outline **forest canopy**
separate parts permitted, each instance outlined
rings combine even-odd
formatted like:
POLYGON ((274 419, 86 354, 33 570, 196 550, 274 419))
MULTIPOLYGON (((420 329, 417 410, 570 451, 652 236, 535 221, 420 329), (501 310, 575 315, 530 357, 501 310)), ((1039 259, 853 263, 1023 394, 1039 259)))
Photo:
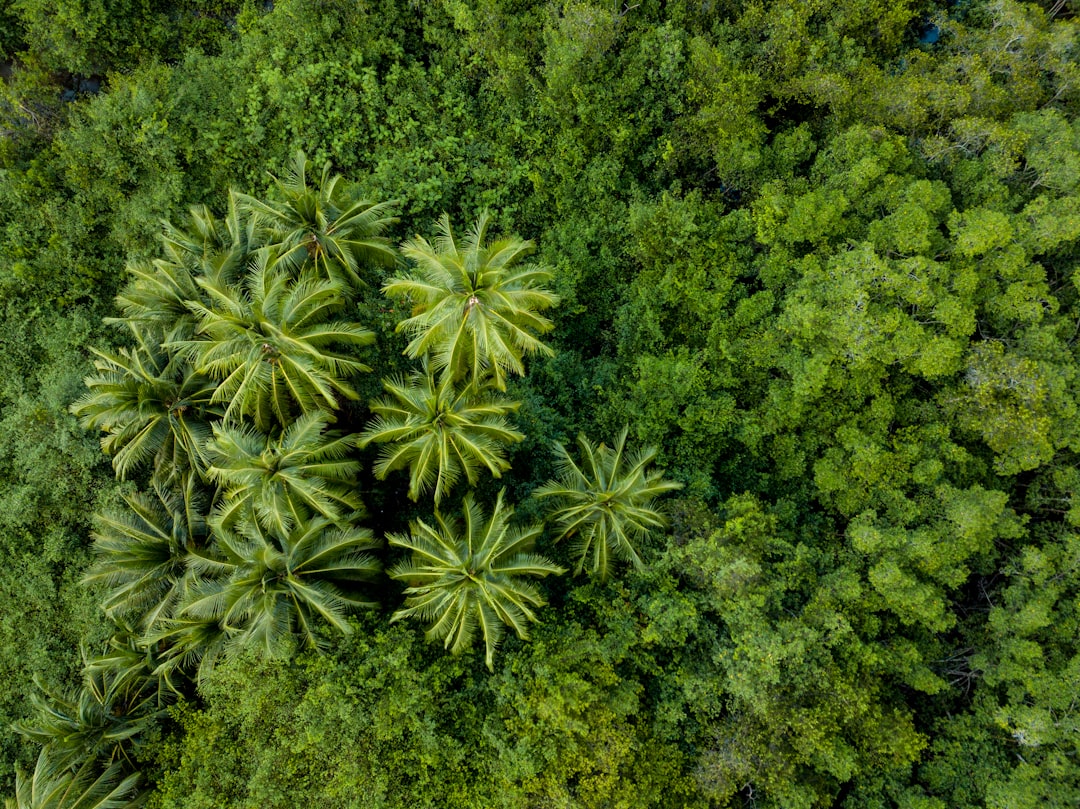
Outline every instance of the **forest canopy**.
POLYGON ((1080 805, 1080 20, 1077 0, 638 2, 495 0, 169 0, 17 0, 0 11, 0 305, 0 539, 6 563, 0 576, 0 790, 11 809, 289 807, 707 807, 1015 809, 1080 805))

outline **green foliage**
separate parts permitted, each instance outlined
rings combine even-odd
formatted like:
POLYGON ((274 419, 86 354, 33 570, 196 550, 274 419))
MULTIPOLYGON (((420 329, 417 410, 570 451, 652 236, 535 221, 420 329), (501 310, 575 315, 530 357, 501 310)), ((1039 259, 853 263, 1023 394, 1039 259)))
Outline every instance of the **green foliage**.
POLYGON ((425 357, 422 372, 413 373, 406 379, 384 380, 383 387, 390 396, 374 401, 370 407, 375 417, 363 434, 361 446, 371 443, 386 444, 374 468, 377 477, 384 479, 393 471, 407 467, 410 471, 409 497, 416 501, 421 493, 432 491, 436 507, 464 474, 470 485, 476 486, 481 467, 498 479, 510 466, 500 445, 522 440, 524 436, 511 427, 506 417, 520 407, 520 403, 471 386, 459 390, 449 375, 437 380, 425 357))
MULTIPOLYGON (((65 799, 174 806, 679 806, 1012 807, 1076 805, 1076 516, 1080 511, 1075 335, 1080 312, 1080 143, 1075 1, 643 3, 505 0, 358 3, 21 0, 0 12, 0 194, 0 497, 2 726, 45 727, 27 715, 34 676, 54 695, 77 693, 80 648, 103 649, 82 674, 184 701, 128 738, 136 761, 58 770, 49 752, 36 779, 19 775, 17 806, 65 799), (415 634, 353 604, 376 598, 397 609, 393 582, 359 589, 375 571, 375 531, 400 538, 428 495, 455 511, 465 477, 477 502, 519 500, 523 526, 541 518, 540 484, 569 489, 548 450, 569 435, 617 434, 622 427, 685 487, 629 545, 649 565, 614 577, 548 583, 544 623, 502 643, 497 672, 422 645, 415 634), (489 318, 475 269, 505 260, 498 279, 532 278, 489 318), (440 239, 406 241, 411 264, 394 267, 394 245, 442 214, 440 239), (341 564, 316 576, 299 531, 319 524, 310 539, 341 564), (121 487, 78 418, 104 435, 121 487), (506 239, 488 240, 485 220, 536 240, 506 239), (439 412, 467 422, 437 441, 439 412), (381 461, 351 448, 360 440, 383 444, 381 461), (118 314, 126 329, 102 335, 100 317, 118 314), (492 211, 461 240, 448 231, 492 211), (411 504, 390 465, 410 471, 411 504)), ((36 755, 10 732, 0 740, 4 792, 36 755)), ((607 545, 593 539, 574 559, 584 569, 607 545)), ((463 639, 452 612, 444 640, 463 639)))
POLYGON ((558 297, 541 285, 552 277, 550 271, 541 266, 516 266, 533 248, 532 243, 509 237, 487 243, 488 213, 481 216, 459 245, 445 213, 437 224, 438 236, 433 245, 421 236, 402 244, 402 254, 418 266, 410 274, 395 276, 384 284, 383 291, 387 296, 407 298, 413 305, 413 315, 397 325, 411 340, 405 351, 412 359, 428 354, 432 368, 467 384, 478 384, 488 374, 494 387, 505 391, 505 373, 524 374, 523 356, 531 353, 552 354, 552 350, 539 341, 538 335, 551 330, 553 323, 538 312, 558 304, 558 297))
POLYGON ((664 527, 667 521, 656 508, 655 497, 679 488, 682 484, 662 479, 662 471, 648 468, 657 455, 656 448, 642 448, 628 453, 625 447, 628 429, 624 428, 611 448, 602 443, 594 447, 584 435, 577 437, 582 459, 579 466, 561 443, 555 444, 557 479, 536 489, 534 496, 555 498, 549 511, 560 532, 558 539, 575 537, 572 553, 577 561, 575 573, 580 574, 587 564, 590 573, 606 580, 612 559, 631 562, 638 569, 644 565, 635 547, 651 530, 664 527))
POLYGON ((410 534, 389 534, 389 544, 412 552, 409 560, 397 563, 390 571, 390 577, 407 582, 405 606, 394 613, 392 620, 416 616, 431 623, 425 635, 430 639, 444 639, 444 647, 458 655, 472 645, 478 627, 484 642, 486 667, 494 671, 493 655, 504 634, 503 624, 512 628, 519 638, 528 638, 528 622, 538 621, 532 608, 543 606, 545 600, 533 585, 518 579, 527 576, 560 575, 564 570, 531 550, 542 529, 538 524, 516 529, 507 525, 514 509, 504 506, 501 490, 488 518, 469 493, 462 502, 463 523, 446 519, 436 511, 434 529, 422 520, 410 523, 410 534))

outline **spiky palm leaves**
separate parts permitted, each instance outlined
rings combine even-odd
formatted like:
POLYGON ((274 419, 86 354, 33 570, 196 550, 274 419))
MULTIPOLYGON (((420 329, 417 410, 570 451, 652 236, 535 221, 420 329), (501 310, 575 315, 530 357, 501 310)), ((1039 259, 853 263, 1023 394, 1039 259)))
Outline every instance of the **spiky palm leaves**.
POLYGON ((144 804, 149 792, 139 792, 141 773, 124 775, 123 764, 116 762, 102 769, 95 760, 88 760, 76 769, 61 765, 46 748, 39 753, 34 772, 28 777, 20 770, 16 770, 16 794, 14 799, 5 799, 5 809, 133 809, 144 804))
POLYGON ((205 299, 196 279, 208 278, 220 283, 233 283, 246 269, 250 253, 257 249, 253 223, 237 204, 237 194, 230 193, 227 215, 218 221, 204 205, 191 208, 189 227, 185 230, 166 222, 162 240, 165 256, 148 263, 136 262, 128 265, 129 281, 116 300, 124 318, 107 318, 106 322, 123 324, 141 333, 157 335, 159 342, 190 339, 198 320, 188 304, 205 299))
POLYGON ((651 529, 664 527, 668 522, 656 508, 654 498, 666 492, 680 488, 682 484, 662 479, 662 471, 648 468, 657 455, 656 448, 644 448, 628 453, 625 448, 627 433, 625 427, 612 448, 602 443, 595 448, 583 434, 578 437, 582 464, 576 464, 562 444, 556 444, 558 480, 550 481, 536 490, 534 496, 554 498, 554 507, 550 514, 561 531, 558 539, 575 537, 574 554, 577 558, 576 575, 586 568, 603 579, 608 576, 611 558, 630 561, 635 567, 642 567, 642 562, 635 546, 651 529))
POLYGON ((145 670, 127 671, 109 666, 88 665, 84 667, 82 687, 75 693, 65 693, 49 690, 38 681, 38 690, 30 696, 37 713, 35 721, 15 724, 15 729, 25 737, 42 745, 57 767, 75 768, 89 760, 103 761, 109 764, 120 761, 131 763, 131 752, 141 742, 140 737, 165 711, 157 681, 145 670))
POLYGON ((358 517, 363 507, 353 483, 360 469, 359 463, 345 457, 355 443, 355 437, 326 432, 328 417, 317 411, 300 417, 274 439, 252 429, 221 424, 214 424, 214 438, 207 447, 212 459, 208 474, 224 488, 225 495, 217 511, 217 521, 228 527, 248 508, 262 525, 285 534, 314 514, 335 522, 358 517))
POLYGON ((504 505, 501 491, 489 519, 475 503, 471 493, 463 499, 463 524, 436 514, 434 528, 420 519, 410 524, 410 534, 389 534, 389 544, 411 550, 411 558, 392 567, 390 576, 407 583, 405 606, 394 613, 392 621, 413 616, 432 622, 427 631, 428 639, 444 639, 444 646, 456 655, 470 646, 478 628, 485 643, 487 667, 493 670, 493 655, 507 625, 521 638, 528 638, 528 623, 538 620, 532 608, 545 604, 537 588, 522 577, 561 574, 564 570, 530 550, 543 529, 538 525, 512 529, 507 523, 514 510, 504 505))
POLYGON ((395 220, 392 216, 393 203, 376 203, 359 198, 337 175, 330 176, 330 163, 324 165, 317 186, 309 185, 312 164, 302 152, 297 152, 284 179, 275 178, 279 199, 266 202, 244 195, 240 197, 246 210, 252 214, 264 236, 264 242, 275 249, 279 261, 296 271, 310 263, 322 277, 356 286, 364 285, 360 270, 362 263, 392 264, 396 256, 389 242, 382 234, 395 220))
POLYGON ((478 392, 472 387, 458 389, 448 375, 438 382, 425 361, 423 372, 411 374, 408 378, 384 380, 383 386, 388 395, 372 403, 371 410, 376 416, 363 434, 361 446, 374 442, 384 445, 375 468, 376 476, 383 480, 391 471, 408 467, 410 471, 409 497, 416 502, 422 492, 433 491, 436 506, 464 474, 470 485, 475 485, 483 468, 497 478, 509 467, 503 445, 522 440, 525 436, 512 428, 506 417, 521 404, 487 392, 478 392))
POLYGON ((557 304, 558 297, 542 285, 551 279, 551 273, 542 266, 518 264, 534 249, 532 243, 512 237, 485 244, 490 217, 485 212, 460 243, 455 238, 446 214, 437 222, 438 237, 431 243, 419 236, 402 244, 401 253, 416 263, 416 269, 390 279, 382 288, 387 295, 407 297, 414 305, 413 315, 397 325, 411 339, 405 351, 412 358, 430 354, 434 368, 456 379, 474 382, 490 372, 494 386, 504 390, 506 373, 524 374, 523 356, 532 353, 553 353, 536 336, 552 329, 552 322, 539 313, 557 304))
POLYGON ((341 283, 304 275, 294 280, 277 266, 270 253, 263 251, 256 256, 241 286, 200 279, 210 303, 188 302, 191 309, 199 315, 196 338, 165 343, 165 348, 188 358, 198 371, 219 382, 211 401, 226 404, 224 419, 235 422, 250 416, 261 430, 268 430, 275 420, 283 426, 290 423, 296 410, 302 413, 323 409, 332 413, 339 405, 339 397, 355 399, 359 396, 346 379, 369 368, 350 355, 346 347, 366 346, 374 341, 373 333, 350 321, 332 319, 344 306, 347 298, 341 283))
POLYGON ((381 568, 368 551, 378 546, 368 528, 339 527, 323 517, 314 517, 296 526, 287 534, 265 529, 249 514, 237 521, 234 529, 219 529, 212 552, 192 557, 191 568, 198 579, 178 617, 182 620, 214 622, 228 635, 231 645, 258 649, 269 655, 279 655, 296 638, 308 646, 319 647, 317 627, 320 618, 342 634, 352 631, 346 619, 348 610, 372 604, 354 593, 354 584, 371 579, 381 568))
POLYGON ((113 456, 113 467, 122 480, 141 467, 150 465, 156 478, 167 480, 191 467, 201 473, 205 468, 203 444, 211 433, 206 421, 221 412, 210 402, 216 387, 209 379, 195 372, 184 359, 168 356, 154 339, 142 341, 134 349, 122 349, 112 354, 94 349, 96 373, 86 378, 88 392, 70 407, 84 428, 103 430, 102 448, 113 456))
POLYGON ((138 492, 124 497, 127 509, 108 511, 97 517, 94 549, 97 560, 84 577, 83 582, 105 585, 106 593, 102 606, 107 616, 116 621, 130 620, 135 629, 149 631, 173 614, 183 596, 188 555, 207 542, 207 531, 204 517, 208 504, 200 492, 195 477, 189 474, 177 490, 155 485, 152 495, 138 492))

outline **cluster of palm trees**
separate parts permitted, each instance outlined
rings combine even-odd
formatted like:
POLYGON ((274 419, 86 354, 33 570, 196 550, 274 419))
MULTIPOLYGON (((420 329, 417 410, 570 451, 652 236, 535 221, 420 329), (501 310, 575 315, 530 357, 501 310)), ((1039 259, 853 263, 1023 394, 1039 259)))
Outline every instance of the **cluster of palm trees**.
MULTIPOLYGON (((94 535, 97 560, 84 579, 102 589, 104 613, 118 626, 108 653, 86 662, 83 688, 75 697, 42 691, 37 697, 41 721, 19 729, 43 746, 33 777, 19 777, 17 807, 126 806, 141 800, 132 758, 143 732, 161 716, 169 696, 205 675, 221 657, 248 648, 276 657, 325 643, 327 631, 350 632, 349 611, 375 603, 365 588, 382 570, 358 490, 358 449, 377 443, 376 478, 407 470, 411 500, 430 495, 436 510, 431 524, 419 519, 386 540, 409 553, 389 569, 389 576, 406 584, 404 605, 390 619, 417 617, 455 654, 483 637, 488 668, 507 626, 523 639, 544 600, 530 579, 565 571, 533 550, 543 525, 513 526, 503 492, 487 512, 470 491, 485 471, 497 478, 509 468, 506 447, 524 437, 509 420, 520 404, 505 396, 508 375, 523 374, 526 355, 553 353, 540 339, 553 325, 542 313, 557 303, 546 267, 522 263, 533 245, 513 237, 490 240, 486 213, 459 239, 444 215, 432 243, 418 236, 395 251, 384 234, 394 221, 391 205, 364 200, 326 167, 317 179, 301 152, 269 202, 233 192, 223 219, 196 207, 186 230, 166 225, 162 258, 130 267, 131 279, 117 299, 123 316, 112 320, 130 337, 128 348, 98 352, 86 394, 71 407, 84 426, 99 430, 118 477, 143 484, 125 496, 123 507, 98 515, 94 535), (383 294, 411 303, 411 315, 398 324, 419 367, 411 375, 385 379, 365 430, 336 430, 345 400, 357 400, 356 375, 370 370, 360 353, 376 336, 348 316, 376 276, 374 267, 396 265, 401 255, 411 263, 382 284, 383 294), (437 510, 463 481, 469 485, 458 520, 437 510)), ((612 558, 642 564, 634 545, 650 530, 665 525, 653 498, 677 486, 649 468, 656 451, 625 452, 626 430, 611 449, 580 437, 581 465, 558 444, 559 477, 536 492, 549 500, 559 539, 574 537, 577 570, 607 577, 612 558)))

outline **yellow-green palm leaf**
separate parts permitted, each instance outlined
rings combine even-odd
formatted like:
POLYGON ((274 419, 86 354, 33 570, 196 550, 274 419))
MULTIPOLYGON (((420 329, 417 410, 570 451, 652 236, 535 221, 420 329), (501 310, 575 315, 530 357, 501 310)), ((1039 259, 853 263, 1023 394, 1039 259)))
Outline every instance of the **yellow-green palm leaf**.
POLYGON ((335 522, 359 518, 363 507, 354 483, 361 464, 347 456, 355 443, 354 437, 327 432, 328 417, 320 411, 303 415, 276 437, 269 437, 253 429, 219 423, 214 425, 214 439, 207 445, 211 460, 208 475, 225 489, 225 496, 217 510, 215 524, 230 525, 238 515, 250 508, 256 519, 266 527, 286 534, 314 514, 335 522))
POLYGON ((392 217, 393 203, 375 203, 361 198, 337 175, 331 176, 329 163, 325 164, 316 185, 310 184, 312 164, 302 151, 296 153, 284 179, 275 178, 279 199, 266 202, 244 195, 240 197, 244 208, 254 216, 264 243, 274 248, 281 263, 298 272, 309 265, 326 278, 344 282, 355 287, 364 284, 361 270, 364 263, 393 264, 397 254, 382 233, 396 220, 392 217))
POLYGON ((222 411, 213 401, 215 386, 209 378, 195 371, 184 358, 168 356, 159 346, 153 334, 145 335, 135 329, 136 336, 145 338, 135 348, 109 353, 94 349, 96 373, 84 379, 89 391, 70 407, 83 427, 105 431, 101 442, 104 450, 113 456, 113 467, 122 480, 140 468, 150 466, 156 479, 167 481, 182 475, 189 469, 204 475, 206 464, 204 445, 210 434, 209 419, 219 416, 222 411))
POLYGON ((628 453, 625 446, 628 431, 624 428, 613 446, 594 446, 583 434, 578 437, 582 463, 576 463, 562 444, 556 444, 558 478, 536 489, 533 496, 553 498, 553 506, 550 515, 560 530, 559 539, 574 537, 574 554, 577 558, 575 575, 586 569, 604 579, 608 576, 612 559, 628 561, 639 569, 643 563, 635 547, 651 530, 667 526, 667 520, 656 507, 655 498, 667 492, 680 488, 682 484, 662 479, 662 471, 648 468, 658 454, 656 448, 644 448, 628 453))
POLYGON ((405 353, 414 359, 429 354, 435 369, 472 385, 489 373, 495 386, 504 390, 506 373, 524 374, 523 356, 534 353, 553 354, 538 338, 554 326, 541 312, 558 304, 558 297, 544 286, 553 276, 544 266, 519 263, 533 251, 533 243, 512 237, 486 242, 490 216, 484 212, 460 243, 455 237, 445 213, 436 226, 438 235, 432 243, 420 236, 401 245, 401 253, 416 264, 413 270, 393 277, 382 288, 386 295, 410 299, 414 315, 397 325, 410 339, 405 353))
POLYGON ((448 375, 437 381, 425 360, 423 372, 401 379, 384 380, 383 386, 388 395, 372 403, 371 410, 376 416, 362 436, 361 445, 376 443, 383 445, 375 470, 377 477, 383 479, 394 470, 408 468, 410 473, 409 497, 415 501, 422 493, 433 491, 436 505, 464 475, 470 485, 475 485, 482 469, 497 477, 508 468, 504 445, 523 440, 523 434, 513 429, 507 418, 521 403, 470 387, 459 389, 448 375))
POLYGON ((428 639, 444 639, 444 646, 456 655, 471 646, 478 629, 485 643, 487 668, 492 669, 494 653, 508 625, 522 639, 528 638, 528 623, 537 621, 534 609, 546 603, 537 588, 523 578, 562 574, 564 570, 531 550, 542 529, 540 525, 511 528, 508 521, 514 510, 504 505, 502 491, 489 518, 474 501, 472 492, 463 499, 463 521, 448 519, 436 512, 434 527, 421 520, 410 523, 410 534, 389 534, 389 544, 409 550, 412 556, 391 568, 389 576, 407 583, 405 605, 393 614, 391 621, 414 616, 429 622, 428 639))
POLYGON ((354 322, 334 318, 348 301, 343 284, 304 275, 295 280, 280 269, 269 252, 259 251, 240 287, 200 277, 199 281, 211 303, 189 303, 200 319, 195 339, 167 342, 166 348, 188 358, 198 371, 219 382, 211 401, 225 405, 224 420, 234 423, 248 416, 265 432, 275 421, 284 426, 292 422, 294 412, 336 411, 340 398, 359 398, 348 380, 357 373, 371 370, 352 355, 348 349, 372 344, 375 335, 354 322))

